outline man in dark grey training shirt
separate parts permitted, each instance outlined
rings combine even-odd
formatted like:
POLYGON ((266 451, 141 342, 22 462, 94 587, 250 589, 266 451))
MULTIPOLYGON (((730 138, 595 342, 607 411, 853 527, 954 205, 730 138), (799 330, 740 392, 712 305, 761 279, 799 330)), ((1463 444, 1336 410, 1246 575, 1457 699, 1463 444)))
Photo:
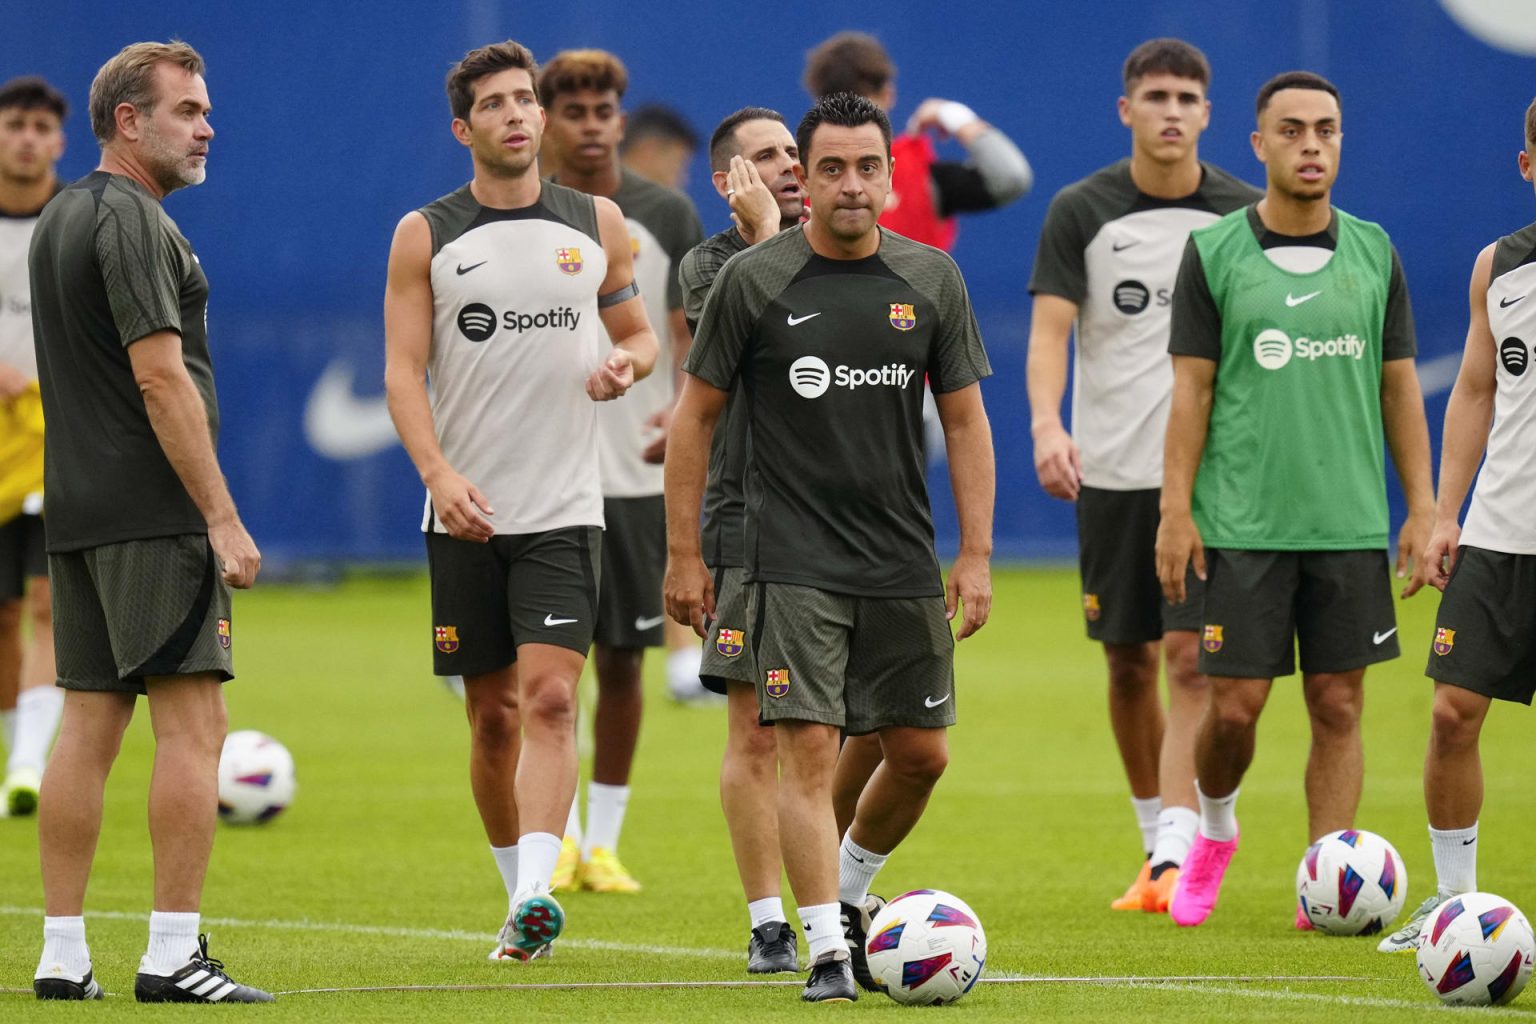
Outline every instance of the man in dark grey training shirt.
POLYGON ((669 558, 665 591, 669 614, 702 632, 703 618, 716 610, 712 581, 703 561, 698 521, 711 433, 738 378, 748 401, 750 447, 746 462, 744 554, 748 625, 762 718, 776 724, 780 768, 780 844, 812 960, 806 1001, 853 1000, 855 979, 874 989, 863 950, 870 914, 868 887, 885 860, 916 823, 948 760, 946 728, 956 720, 950 621, 964 604, 961 639, 981 628, 989 614, 994 457, 978 381, 991 372, 958 268, 945 254, 876 226, 890 183, 890 124, 879 107, 850 93, 826 97, 803 118, 797 135, 811 206, 810 220, 739 253, 722 267, 704 307, 665 463, 669 558), (938 400, 960 523, 960 552, 945 587, 935 552, 922 458, 922 385, 925 374, 938 400), (839 853, 831 786, 840 733, 878 733, 885 759, 868 784, 839 853))
POLYGON ((217 406, 206 332, 207 281, 192 248, 160 206, 167 193, 204 181, 211 130, 203 60, 189 45, 180 42, 131 44, 100 69, 90 91, 91 125, 103 151, 98 170, 65 189, 46 207, 35 231, 30 258, 34 327, 46 432, 47 545, 53 589, 58 685, 72 692, 40 795, 39 834, 45 900, 44 945, 33 988, 42 999, 101 999, 84 934, 83 902, 101 822, 104 785, 141 692, 148 695, 156 745, 148 823, 154 849, 154 900, 148 946, 135 981, 135 997, 142 1002, 266 1002, 271 995, 230 981, 199 931, 199 906, 217 818, 217 765, 227 725, 220 683, 232 678, 230 588, 249 588, 259 572, 260 554, 237 514, 216 459, 217 406))

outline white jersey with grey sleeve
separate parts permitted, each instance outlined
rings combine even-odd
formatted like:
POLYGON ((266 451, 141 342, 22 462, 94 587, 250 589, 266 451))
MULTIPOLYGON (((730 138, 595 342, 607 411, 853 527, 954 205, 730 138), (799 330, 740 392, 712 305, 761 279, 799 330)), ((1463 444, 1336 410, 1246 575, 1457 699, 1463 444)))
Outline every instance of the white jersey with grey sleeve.
POLYGON ((0 209, 0 363, 15 367, 30 380, 37 380, 37 362, 33 339, 28 262, 29 244, 41 211, 13 215, 0 209))

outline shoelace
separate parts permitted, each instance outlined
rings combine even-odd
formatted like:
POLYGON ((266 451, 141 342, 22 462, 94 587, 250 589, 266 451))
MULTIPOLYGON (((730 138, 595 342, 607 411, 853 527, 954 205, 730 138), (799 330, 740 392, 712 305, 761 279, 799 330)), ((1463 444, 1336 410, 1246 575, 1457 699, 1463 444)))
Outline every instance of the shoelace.
POLYGON ((198 937, 199 952, 190 959, 217 973, 224 974, 225 966, 222 961, 212 958, 208 954, 208 936, 202 933, 198 937))

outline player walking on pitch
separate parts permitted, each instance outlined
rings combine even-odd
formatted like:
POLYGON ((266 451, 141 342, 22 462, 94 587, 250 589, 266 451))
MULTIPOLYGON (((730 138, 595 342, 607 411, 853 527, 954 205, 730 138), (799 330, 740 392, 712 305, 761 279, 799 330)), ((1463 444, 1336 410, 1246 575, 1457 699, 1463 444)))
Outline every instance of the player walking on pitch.
MULTIPOLYGON (((1410 511, 1398 538, 1398 576, 1426 542, 1433 505, 1427 425, 1413 360, 1415 340, 1407 291, 1397 253, 1381 227, 1350 216, 1329 204, 1342 140, 1339 94, 1329 81, 1309 72, 1286 72, 1258 92, 1254 153, 1267 169, 1265 198, 1191 234, 1176 284, 1170 342, 1175 376, 1156 551, 1158 574, 1170 602, 1184 601, 1188 566, 1206 580, 1200 670, 1210 678, 1210 697, 1195 745, 1200 825, 1168 911, 1178 925, 1197 926, 1209 916, 1239 839, 1234 809, 1240 781, 1253 757, 1257 722, 1276 676, 1292 674, 1298 641, 1312 740, 1306 771, 1309 840, 1352 825, 1364 778, 1360 725, 1365 667, 1399 654, 1386 553, 1389 523, 1385 491, 1383 439, 1390 448, 1410 511)), ((1405 594, 1417 589, 1424 569, 1419 564, 1405 594)), ((1296 926, 1311 927, 1299 905, 1296 926)))
POLYGON ((1077 505, 1083 611, 1089 637, 1102 644, 1108 668, 1110 720, 1128 780, 1145 858, 1130 888, 1111 907, 1164 913, 1197 827, 1193 739, 1206 701, 1206 682, 1196 669, 1201 606, 1200 580, 1181 605, 1168 605, 1158 584, 1154 553, 1162 472, 1162 447, 1173 380, 1167 353, 1171 297, 1179 258, 1191 230, 1259 198, 1259 191, 1198 158, 1198 140, 1209 122, 1209 65, 1201 51, 1179 39, 1153 39, 1138 46, 1125 60, 1119 116, 1132 135, 1132 155, 1065 188, 1052 200, 1042 231, 1030 287, 1034 297, 1027 362, 1036 473, 1046 493, 1077 505), (1075 334, 1075 382, 1071 435, 1059 415, 1068 375, 1068 339, 1075 334), (1159 696, 1159 648, 1166 661, 1169 697, 1166 724, 1159 696))
MULTIPOLYGON (((1424 787, 1437 887, 1403 927, 1380 941, 1384 953, 1416 949, 1422 926, 1443 901, 1477 889, 1477 838, 1484 787, 1478 740, 1493 699, 1529 704, 1536 689, 1536 658, 1530 642, 1536 626, 1536 529, 1529 514, 1536 505, 1536 400, 1528 371, 1536 338, 1536 302, 1525 301, 1536 285, 1536 223, 1485 246, 1475 261, 1469 289, 1470 319, 1461 367, 1446 410, 1435 524, 1422 560, 1430 584, 1443 591, 1426 673, 1435 681, 1430 739, 1424 767, 1424 787), (1456 522, 1474 475, 1477 481, 1463 529, 1456 522)), ((1525 146, 1517 158, 1521 176, 1529 182, 1536 178, 1536 104, 1534 100, 1524 113, 1525 146)))
POLYGON ((469 184, 401 219, 392 244, 386 295, 387 397, 396 428, 428 491, 423 523, 431 573, 436 675, 463 675, 471 735, 471 787, 509 898, 509 913, 490 959, 528 960, 545 954, 563 927, 564 912, 549 893, 564 823, 576 786, 575 691, 594 626, 603 525, 594 403, 618 398, 651 369, 657 349, 635 286, 628 234, 614 204, 539 180, 536 161, 545 120, 535 92, 536 65, 528 49, 509 40, 471 51, 450 72, 447 82, 455 138, 469 150, 475 172, 469 184), (614 344, 604 359, 599 318, 614 344))
POLYGON ((991 439, 978 381, 990 371, 958 267, 943 253, 882 230, 876 223, 890 185, 890 125, 882 111, 862 97, 842 93, 822 99, 803 119, 796 134, 812 209, 807 225, 780 233, 731 259, 721 270, 705 305, 667 453, 668 613, 698 629, 717 608, 712 580, 701 556, 699 515, 711 435, 738 378, 749 401, 750 450, 746 466, 745 571, 748 625, 762 717, 774 722, 780 762, 779 825, 783 856, 809 946, 812 972, 801 997, 808 1001, 855 1000, 854 974, 872 988, 862 946, 868 922, 857 918, 845 937, 840 904, 862 905, 873 877, 918 820, 948 760, 946 727, 954 723, 953 640, 947 622, 964 607, 960 639, 982 628, 991 609, 990 556, 994 473, 991 439), (921 382, 926 372, 938 397, 960 524, 960 552, 945 586, 934 551, 921 446, 921 382), (840 732, 879 734, 883 755, 839 852, 831 790, 840 732))

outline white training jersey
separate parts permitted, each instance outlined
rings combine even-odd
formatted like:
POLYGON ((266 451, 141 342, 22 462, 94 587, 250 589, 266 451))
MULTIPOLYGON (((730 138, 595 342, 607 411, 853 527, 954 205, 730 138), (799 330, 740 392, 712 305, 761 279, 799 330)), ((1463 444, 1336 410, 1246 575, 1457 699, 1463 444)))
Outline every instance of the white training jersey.
MULTIPOLYGON (((432 350, 428 366, 434 425, 446 460, 485 496, 495 513, 488 517, 498 534, 526 534, 579 525, 604 525, 594 403, 584 386, 608 345, 599 321, 597 295, 608 271, 592 197, 545 181, 536 204, 511 211, 482 207, 466 186, 420 210, 432 227, 433 253, 430 269, 434 305, 432 350)), ((427 497, 422 530, 446 533, 427 497)))
POLYGON ((0 363, 16 367, 30 379, 37 379, 37 363, 32 331, 28 253, 31 239, 40 211, 14 217, 0 209, 0 363))
POLYGON ((1488 439, 1487 448, 1460 539, 1463 544, 1511 554, 1536 554, 1536 409, 1536 370, 1531 369, 1536 346, 1536 223, 1497 241, 1487 296, 1488 320, 1496 350, 1496 391, 1493 422, 1488 439))

